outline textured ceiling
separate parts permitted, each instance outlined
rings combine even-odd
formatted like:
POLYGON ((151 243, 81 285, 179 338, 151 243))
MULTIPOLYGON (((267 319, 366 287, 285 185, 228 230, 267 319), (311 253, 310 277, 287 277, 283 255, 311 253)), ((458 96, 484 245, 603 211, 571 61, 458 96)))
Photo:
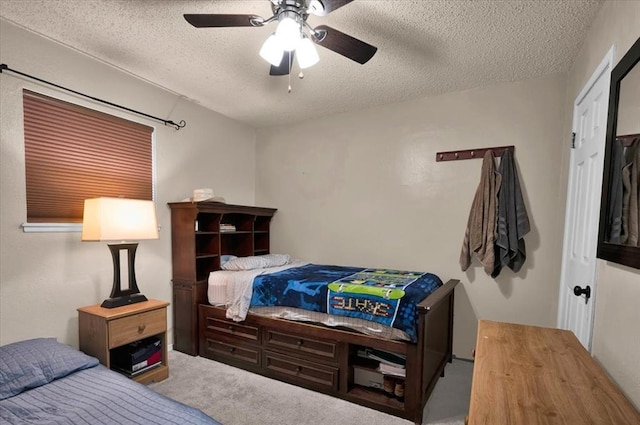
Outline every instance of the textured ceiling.
POLYGON ((206 107, 255 127, 289 123, 376 105, 503 82, 521 80, 568 71, 586 32, 602 3, 598 0, 512 1, 390 0, 357 0, 323 17, 309 16, 308 23, 313 27, 324 24, 378 47, 378 52, 367 64, 361 65, 319 46, 320 63, 304 71, 304 79, 299 79, 295 66, 291 78, 292 93, 288 93, 289 78, 268 76, 269 65, 258 55, 261 44, 275 28, 275 24, 259 28, 194 28, 182 18, 183 13, 225 13, 254 14, 267 18, 271 16, 270 1, 166 0, 0 0, 0 16, 8 21, 62 43, 195 101, 206 107))

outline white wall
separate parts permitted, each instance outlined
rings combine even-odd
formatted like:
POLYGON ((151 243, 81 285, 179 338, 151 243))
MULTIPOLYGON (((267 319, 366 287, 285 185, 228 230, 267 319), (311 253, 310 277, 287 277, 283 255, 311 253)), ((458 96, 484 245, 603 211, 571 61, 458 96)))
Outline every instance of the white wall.
MULTIPOLYGON (((554 327, 556 317, 568 160, 567 144, 573 101, 612 43, 617 45, 619 59, 640 34, 640 2, 615 1, 604 4, 566 81, 561 75, 421 99, 317 120, 298 125, 265 130, 255 148, 255 133, 249 128, 71 50, 0 21, 0 62, 22 71, 137 109, 176 121, 185 118, 188 127, 179 131, 3 73, 0 77, 0 344, 37 336, 53 336, 77 346, 77 307, 102 301, 111 288, 111 259, 104 244, 79 242, 79 234, 23 234, 18 225, 25 221, 24 152, 22 141, 21 88, 28 88, 156 127, 157 183, 157 209, 162 230, 159 241, 143 241, 138 251, 137 273, 142 292, 151 297, 170 300, 171 255, 168 202, 185 198, 193 188, 211 187, 230 202, 278 207, 273 224, 273 251, 287 252, 315 261, 430 270, 446 278, 462 279, 457 291, 454 353, 469 358, 475 339, 477 319, 484 318, 554 327), (477 263, 466 273, 461 272, 457 262, 468 213, 480 172, 481 160, 435 163, 436 151, 515 144, 516 158, 533 230, 526 238, 528 260, 518 275, 506 269, 496 281, 487 277, 477 263)), ((640 271, 604 262, 600 262, 593 353, 636 406, 640 408, 639 328, 640 271)))
MULTIPOLYGON (((640 309, 638 305, 640 298, 640 270, 627 267, 604 261, 599 261, 592 353, 638 409, 640 409, 640 368, 637 363, 640 356, 640 309)), ((616 63, 628 50, 640 35, 640 1, 609 1, 602 8, 591 27, 569 75, 567 96, 565 108, 565 129, 570 129, 571 124, 570 119, 573 107, 573 102, 611 46, 615 44, 617 52, 616 63)), ((568 155, 563 159, 563 182, 567 181, 568 155)))
POLYGON ((562 136, 565 77, 551 76, 546 78, 499 85, 415 100, 319 119, 301 124, 267 129, 260 133, 257 144, 256 193, 257 204, 279 208, 273 222, 272 249, 316 262, 432 271, 444 279, 457 278, 462 282, 456 291, 454 354, 469 359, 474 346, 478 320, 482 318, 548 326, 555 326, 561 251, 562 200, 559 196, 561 153, 561 149, 568 149, 568 138, 562 136), (466 273, 461 271, 458 261, 470 207, 480 176, 482 160, 435 162, 436 151, 515 145, 515 154, 532 229, 526 237, 528 259, 517 275, 507 268, 495 281, 487 276, 476 260, 466 273))
POLYGON ((184 129, 177 131, 160 123, 80 98, 5 72, 0 75, 0 206, 0 344, 33 337, 52 336, 63 342, 78 346, 77 307, 99 303, 109 295, 112 282, 112 262, 106 243, 81 243, 79 233, 39 234, 24 234, 19 226, 26 220, 26 207, 22 107, 22 89, 26 88, 155 127, 157 213, 161 228, 159 240, 141 242, 137 252, 136 265, 137 280, 142 292, 149 297, 171 301, 171 251, 170 212, 166 202, 178 201, 190 196, 194 188, 209 187, 232 203, 253 204, 255 191, 254 177, 255 131, 250 128, 72 50, 33 34, 0 20, 0 61, 17 70, 85 93, 153 115, 176 121, 183 119, 188 123, 184 129))

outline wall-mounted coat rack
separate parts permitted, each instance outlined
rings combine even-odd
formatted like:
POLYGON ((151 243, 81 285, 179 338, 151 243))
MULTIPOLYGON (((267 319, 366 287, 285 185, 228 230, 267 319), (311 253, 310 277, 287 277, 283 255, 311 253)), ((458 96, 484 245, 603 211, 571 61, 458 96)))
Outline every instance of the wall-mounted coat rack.
POLYGON ((640 141, 640 134, 631 134, 629 135, 624 135, 616 136, 616 140, 621 140, 624 147, 628 147, 632 145, 635 141, 640 141))
POLYGON ((453 151, 441 152, 436 152, 436 162, 447 161, 473 159, 479 158, 482 159, 487 151, 493 151, 494 157, 499 157, 505 150, 509 150, 513 155, 515 152, 515 146, 510 146, 483 148, 453 151))

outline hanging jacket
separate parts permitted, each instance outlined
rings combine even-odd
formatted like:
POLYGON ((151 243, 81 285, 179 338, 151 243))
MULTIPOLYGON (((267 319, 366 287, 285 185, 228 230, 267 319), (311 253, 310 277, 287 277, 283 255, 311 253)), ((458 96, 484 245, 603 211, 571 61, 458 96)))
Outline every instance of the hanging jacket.
POLYGON ((611 169, 609 187, 609 199, 607 219, 605 230, 605 241, 610 243, 619 244, 621 239, 622 225, 623 190, 622 175, 622 171, 625 163, 624 152, 624 148, 621 140, 616 139, 613 143, 612 148, 612 152, 611 169))
POLYGON ((639 196, 640 184, 640 143, 636 141, 626 149, 625 156, 627 163, 622 171, 623 194, 622 217, 622 232, 620 242, 627 245, 639 246, 640 202, 639 196))
POLYGON ((466 271, 470 265, 474 253, 483 265, 486 273, 490 275, 493 271, 495 266, 495 257, 494 253, 497 204, 496 191, 500 183, 500 177, 496 173, 493 152, 489 149, 483 159, 481 178, 472 203, 459 260, 462 271, 466 271))

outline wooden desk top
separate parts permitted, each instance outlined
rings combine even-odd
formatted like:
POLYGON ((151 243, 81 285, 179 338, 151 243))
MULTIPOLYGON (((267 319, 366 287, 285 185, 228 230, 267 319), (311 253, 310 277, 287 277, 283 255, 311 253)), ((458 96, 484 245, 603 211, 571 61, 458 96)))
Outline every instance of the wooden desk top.
POLYGON ((478 331, 468 425, 512 425, 561 424, 574 425, 594 424, 605 425, 640 424, 640 414, 601 368, 570 331, 481 320, 478 331))

